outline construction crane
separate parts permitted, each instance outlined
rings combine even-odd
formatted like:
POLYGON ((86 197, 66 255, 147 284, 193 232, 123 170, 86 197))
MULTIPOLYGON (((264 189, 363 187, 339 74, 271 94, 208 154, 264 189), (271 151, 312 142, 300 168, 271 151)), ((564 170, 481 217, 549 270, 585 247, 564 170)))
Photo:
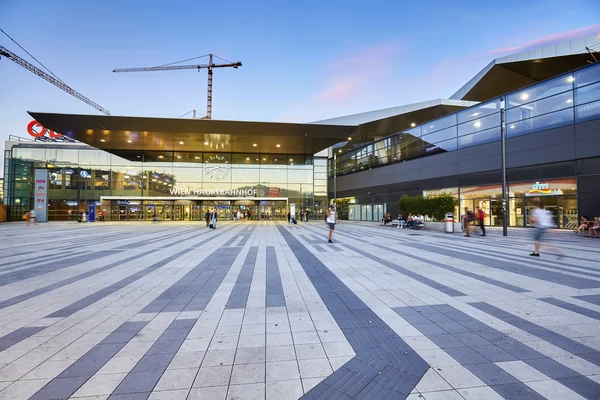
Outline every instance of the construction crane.
POLYGON ((3 56, 21 66, 69 94, 83 102, 93 107, 99 111, 107 115, 110 115, 109 111, 86 97, 77 92, 63 82, 38 68, 2 46, 0 46, 0 58, 3 56))
POLYGON ((232 67, 236 69, 243 64, 240 62, 232 62, 221 64, 217 64, 213 63, 213 54, 209 54, 209 64, 183 65, 167 65, 152 67, 130 68, 124 68, 114 69, 113 72, 138 72, 157 71, 180 70, 195 69, 199 71, 201 69, 208 69, 207 101, 207 111, 205 119, 211 119, 212 115, 212 90, 213 68, 217 68, 232 67))

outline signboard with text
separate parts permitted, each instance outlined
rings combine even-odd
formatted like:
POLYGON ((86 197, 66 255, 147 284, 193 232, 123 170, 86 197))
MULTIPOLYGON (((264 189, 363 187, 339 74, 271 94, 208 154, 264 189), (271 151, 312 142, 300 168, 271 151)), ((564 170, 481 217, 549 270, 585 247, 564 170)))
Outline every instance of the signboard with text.
POLYGON ((48 169, 35 169, 34 178, 34 191, 33 207, 36 213, 36 222, 47 222, 48 180, 48 169))

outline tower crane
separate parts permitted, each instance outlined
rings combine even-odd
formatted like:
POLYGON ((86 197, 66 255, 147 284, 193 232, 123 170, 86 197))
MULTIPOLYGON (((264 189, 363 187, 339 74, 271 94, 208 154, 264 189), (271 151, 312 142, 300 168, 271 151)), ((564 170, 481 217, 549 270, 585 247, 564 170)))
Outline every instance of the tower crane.
POLYGON ((60 80, 48 74, 2 46, 0 46, 0 58, 3 56, 19 65, 52 84, 62 90, 83 102, 91 106, 106 115, 110 115, 109 111, 81 94, 77 92, 60 80))
POLYGON ((215 64, 213 61, 214 54, 209 54, 209 64, 183 65, 167 65, 152 67, 128 68, 120 68, 112 70, 116 73, 121 72, 140 72, 157 71, 180 70, 195 69, 199 71, 201 69, 208 69, 207 99, 207 108, 206 119, 211 119, 212 113, 212 90, 213 68, 217 68, 232 67, 236 69, 243 64, 240 62, 231 62, 220 64, 215 64))

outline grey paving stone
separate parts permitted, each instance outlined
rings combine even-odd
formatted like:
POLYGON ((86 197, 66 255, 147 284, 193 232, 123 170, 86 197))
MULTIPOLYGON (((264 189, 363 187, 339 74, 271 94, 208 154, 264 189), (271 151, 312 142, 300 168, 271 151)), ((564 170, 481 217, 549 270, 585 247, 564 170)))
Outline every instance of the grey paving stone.
POLYGON ((112 394, 124 394, 144 392, 151 392, 156 385, 163 373, 163 370, 150 370, 152 371, 134 372, 129 373, 112 394))
POLYGON ((464 364, 464 366, 489 386, 518 383, 519 381, 514 377, 493 363, 489 362, 488 363, 476 364, 464 364))
POLYGON ((52 380, 29 399, 32 400, 39 400, 62 399, 67 399, 81 387, 91 376, 70 376, 72 377, 56 378, 52 380))
POLYGON ((518 358, 507 352, 495 345, 486 345, 484 346, 472 346, 472 349, 476 351, 491 362, 495 362, 514 361, 518 360, 518 358))
POLYGON ((483 364, 489 361, 480 354, 474 350, 469 347, 457 347, 445 348, 445 351, 451 356, 458 361, 463 365, 476 364, 483 364))
POLYGON ((516 383, 499 385, 491 386, 494 390, 506 399, 531 400, 544 400, 545 398, 523 383, 516 383))

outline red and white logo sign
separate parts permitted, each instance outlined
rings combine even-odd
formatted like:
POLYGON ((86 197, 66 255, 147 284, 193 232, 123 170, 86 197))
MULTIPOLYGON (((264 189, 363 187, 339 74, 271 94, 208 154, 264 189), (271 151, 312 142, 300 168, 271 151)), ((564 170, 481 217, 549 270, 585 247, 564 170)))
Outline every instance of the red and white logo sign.
POLYGON ((34 120, 27 125, 27 131, 29 135, 35 138, 40 138, 47 134, 51 138, 55 139, 63 137, 62 135, 55 132, 44 127, 38 122, 34 120))

